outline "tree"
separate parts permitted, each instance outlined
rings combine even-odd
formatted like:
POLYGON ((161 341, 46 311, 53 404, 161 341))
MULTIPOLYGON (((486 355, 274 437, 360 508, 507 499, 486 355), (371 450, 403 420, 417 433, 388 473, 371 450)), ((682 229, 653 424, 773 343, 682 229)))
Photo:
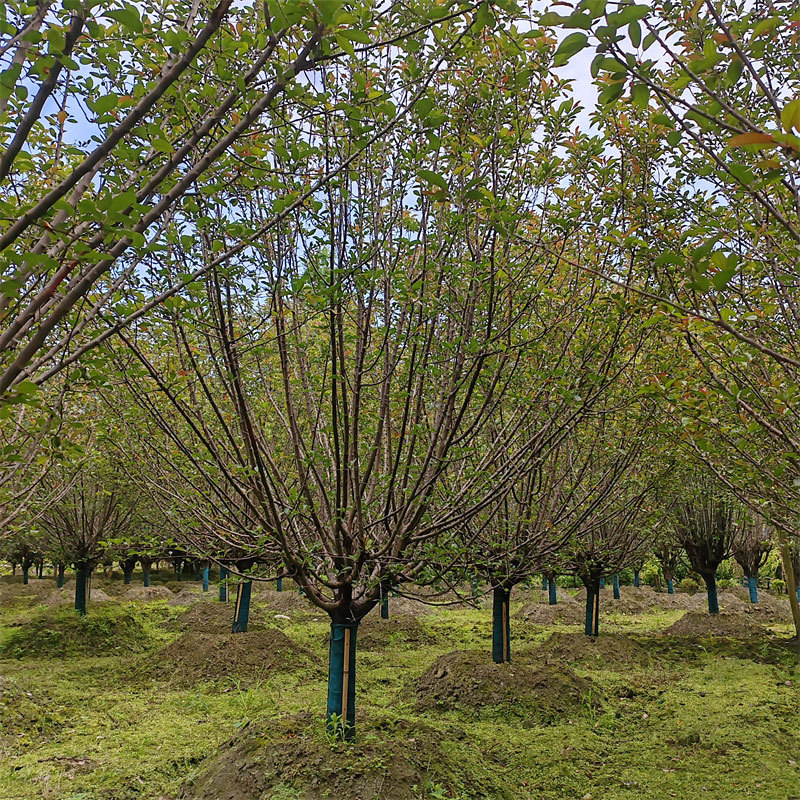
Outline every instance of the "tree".
MULTIPOLYGON (((96 461, 82 463, 72 475, 67 473, 62 479, 69 482, 69 490, 63 493, 57 503, 49 503, 36 511, 35 523, 41 531, 46 550, 59 561, 72 564, 76 570, 75 589, 75 609, 80 614, 86 614, 89 582, 93 570, 105 552, 108 540, 122 536, 127 532, 135 513, 136 499, 129 488, 108 467, 96 461)), ((58 480, 60 474, 54 473, 51 479, 58 480)))
POLYGON ((760 568, 764 566, 773 548, 771 531, 763 520, 751 518, 742 520, 733 549, 733 556, 737 563, 741 566, 748 583, 750 599, 752 603, 758 603, 758 576, 760 568))
MULTIPOLYGON (((662 388, 690 433, 698 456, 752 511, 774 524, 780 552, 788 571, 789 539, 796 530, 798 439, 798 317, 795 306, 800 227, 797 199, 800 110, 792 4, 703 1, 687 10, 679 4, 612 6, 606 3, 580 2, 570 15, 548 14, 543 23, 585 29, 568 37, 561 49, 562 62, 592 43, 596 51, 591 73, 597 77, 604 120, 627 131, 621 146, 626 158, 640 165, 641 142, 632 142, 630 118, 645 117, 641 131, 651 130, 648 146, 664 176, 652 192, 637 192, 632 203, 642 209, 637 236, 629 237, 617 226, 614 234, 621 245, 609 265, 630 257, 633 268, 624 276, 606 269, 606 280, 661 300, 661 313, 686 343, 687 351, 702 369, 688 380, 666 378, 662 388)), ((790 592, 795 627, 800 637, 800 606, 790 592)))
POLYGON ((674 508, 676 541, 682 546, 694 571, 702 577, 707 589, 709 614, 719 614, 719 607, 716 580, 716 573, 720 564, 732 555, 739 535, 742 521, 742 507, 720 487, 713 479, 698 477, 690 485, 687 495, 676 503, 674 508))

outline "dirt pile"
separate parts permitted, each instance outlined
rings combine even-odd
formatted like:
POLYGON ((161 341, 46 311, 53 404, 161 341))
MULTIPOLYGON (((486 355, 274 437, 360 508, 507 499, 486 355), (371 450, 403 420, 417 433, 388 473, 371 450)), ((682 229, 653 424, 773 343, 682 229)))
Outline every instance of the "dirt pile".
POLYGON ((71 608, 48 608, 33 616, 29 622, 13 631, 0 650, 0 656, 13 658, 55 658, 108 655, 142 651, 151 645, 151 637, 138 615, 132 611, 113 605, 90 609, 86 616, 77 615, 71 608))
POLYGON ((550 721, 580 710, 597 692, 589 680, 576 675, 569 667, 543 663, 531 654, 521 655, 506 664, 494 664, 487 653, 472 651, 455 651, 439 657, 419 680, 416 686, 416 708, 420 710, 443 709, 458 709, 476 711, 499 711, 516 713, 523 717, 523 722, 550 721))
POLYGON ((573 625, 584 624, 585 620, 585 612, 583 606, 576 602, 561 603, 551 606, 535 602, 523 606, 520 610, 515 613, 514 617, 530 623, 547 626, 557 623, 573 625))
POLYGON ((434 641, 434 637, 423 627, 415 616, 396 614, 385 620, 380 618, 376 609, 360 623, 357 636, 358 647, 368 650, 374 650, 390 648, 400 645, 420 645, 429 644, 434 641))
POLYGON ((576 633, 557 632, 535 649, 534 653, 546 664, 580 663, 585 665, 608 666, 623 666, 633 663, 644 665, 651 661, 648 648, 624 634, 603 634, 595 638, 576 633))
POLYGON ((55 590, 56 586, 55 582, 51 579, 31 579, 27 585, 15 582, 4 582, 0 584, 0 604, 7 605, 21 601, 34 602, 41 602, 55 590))
MULTIPOLYGON (((304 714, 285 719, 246 726, 241 733, 204 761, 179 796, 179 800, 272 800, 294 798, 305 800, 325 800, 332 798, 367 800, 415 800, 421 797, 457 797, 467 800, 512 797, 511 788, 498 783, 497 770, 485 769, 478 775, 465 774, 464 767, 442 747, 442 734, 416 721, 397 720, 393 723, 358 719, 358 742, 346 745, 329 744, 319 733, 322 721, 304 714), (435 787, 438 793, 427 792, 425 787, 435 787)), ((486 759, 490 768, 493 756, 487 753, 486 759)))
POLYGON ((120 596, 120 600, 132 602, 149 602, 159 600, 169 600, 174 596, 166 587, 160 586, 152 586, 148 587, 140 586, 128 586, 126 592, 120 596))
MULTIPOLYGON (((50 606, 73 605, 75 601, 75 587, 74 582, 68 582, 60 589, 55 589, 42 600, 43 603, 50 606)), ((94 603, 107 603, 113 599, 106 592, 99 588, 93 586, 87 601, 87 606, 94 603)))
POLYGON ((183 605, 190 605, 197 602, 202 599, 204 594, 201 587, 182 584, 178 592, 173 594, 171 598, 167 598, 167 602, 172 606, 183 605))
MULTIPOLYGON (((193 631, 205 633, 230 633, 233 621, 234 606, 233 602, 224 603, 214 602, 197 602, 184 611, 175 619, 174 626, 178 631, 193 631)), ((248 623, 248 631, 263 629, 264 626, 260 619, 261 615, 260 611, 251 607, 248 623)))
POLYGON ((155 678, 170 680, 179 685, 188 686, 200 681, 213 681, 228 678, 242 679, 245 683, 253 683, 265 678, 276 672, 296 671, 316 664, 316 659, 279 630, 271 628, 235 634, 189 630, 167 646, 146 658, 145 670, 155 678))
POLYGON ((765 629, 748 617, 728 612, 715 615, 691 610, 665 630, 666 635, 685 636, 715 636, 744 638, 752 636, 765 635, 765 629))
MULTIPOLYGON (((279 592, 270 588, 259 588, 259 584, 254 584, 253 597, 268 607, 271 612, 292 615, 320 615, 327 618, 326 612, 312 605, 308 599, 301 595, 296 590, 292 591, 286 590, 279 592)), ((236 595, 236 588, 232 586, 230 595, 232 602, 236 595)))

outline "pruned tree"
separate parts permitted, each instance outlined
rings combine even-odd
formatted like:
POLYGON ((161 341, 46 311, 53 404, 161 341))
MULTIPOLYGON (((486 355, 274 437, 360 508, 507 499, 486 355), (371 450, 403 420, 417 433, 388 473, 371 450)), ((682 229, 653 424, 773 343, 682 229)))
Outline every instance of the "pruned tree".
POLYGON ((772 533, 769 526, 762 518, 748 518, 741 520, 733 549, 733 557, 741 567, 747 580, 751 603, 758 603, 758 577, 760 568, 764 566, 773 548, 772 533))
POLYGON ((692 568, 703 580, 707 589, 709 614, 719 614, 719 608, 716 575, 719 565, 733 554, 743 521, 743 511, 741 505, 713 479, 698 475, 686 487, 686 495, 678 500, 673 509, 676 542, 682 546, 692 568))

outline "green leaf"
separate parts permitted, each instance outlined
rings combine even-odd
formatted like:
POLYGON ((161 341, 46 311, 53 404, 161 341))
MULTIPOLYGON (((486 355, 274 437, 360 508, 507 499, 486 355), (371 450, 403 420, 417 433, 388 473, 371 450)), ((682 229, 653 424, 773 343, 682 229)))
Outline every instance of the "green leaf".
POLYGON ((633 47, 638 48, 641 43, 642 36, 640 23, 634 20, 628 27, 629 36, 633 47))
POLYGON ((104 16, 111 18, 118 22, 124 27, 134 32, 140 33, 143 32, 143 26, 140 19, 139 14, 136 8, 127 4, 124 8, 110 11, 104 12, 104 16))
POLYGON ((647 108, 650 96, 650 89, 646 84, 638 83, 640 84, 635 84, 631 92, 631 97, 633 104, 640 108, 647 108))
POLYGON ((432 171, 424 169, 420 169, 417 173, 420 178, 426 182, 431 183, 445 190, 448 190, 448 184, 444 177, 432 171))
POLYGON ((566 37, 561 43, 556 51, 553 62, 556 67, 565 65, 570 59, 573 56, 585 48, 588 42, 587 34, 576 32, 566 37))
POLYGON ((93 110, 99 114, 105 113, 115 108, 118 103, 118 99, 117 95, 110 94, 99 97, 93 101, 92 106, 93 110))

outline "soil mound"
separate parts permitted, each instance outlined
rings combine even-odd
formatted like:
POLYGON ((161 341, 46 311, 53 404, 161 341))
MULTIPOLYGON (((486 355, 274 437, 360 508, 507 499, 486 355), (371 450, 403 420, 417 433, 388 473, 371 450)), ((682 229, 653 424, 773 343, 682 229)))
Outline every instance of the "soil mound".
POLYGON ((624 634, 602 634, 596 638, 580 634, 561 632, 555 632, 545 642, 538 646, 534 652, 547 664, 580 663, 584 664, 624 666, 632 663, 645 664, 650 661, 650 655, 646 647, 624 634))
MULTIPOLYGON (((177 629, 183 631, 192 631, 206 633, 231 633, 234 611, 234 603, 204 602, 197 602, 179 615, 174 622, 177 629)), ((251 607, 248 623, 248 631, 265 628, 258 619, 260 615, 257 609, 251 607)))
MULTIPOLYGON (((253 592, 258 601, 268 606, 270 610, 276 613, 289 614, 293 612, 305 614, 320 614, 325 616, 325 612, 312 605, 307 599, 296 591, 289 591, 285 590, 280 592, 268 588, 264 588, 253 592)), ((231 599, 235 599, 236 589, 231 587, 231 599)))
POLYGON ((583 624, 585 620, 585 612, 582 606, 575 602, 563 604, 559 603, 553 606, 537 603, 533 603, 523 606, 514 616, 527 622, 540 625, 551 625, 555 623, 570 624, 570 625, 583 624))
POLYGON ((690 611, 666 629, 665 633, 669 635, 684 636, 715 636, 744 638, 765 633, 765 629, 747 617, 728 612, 715 615, 694 611, 690 611))
POLYGON ((181 590, 173 594, 172 597, 167 599, 168 603, 173 606, 180 605, 190 605, 200 600, 204 594, 200 586, 189 586, 185 584, 181 584, 181 590))
POLYGON ((0 656, 13 658, 59 658, 79 656, 97 656, 131 652, 139 652, 151 645, 151 638, 139 616, 131 611, 112 605, 90 610, 86 616, 77 615, 71 608, 48 608, 33 616, 28 623, 14 630, 0 649, 0 656))
POLYGON ((590 680, 577 676, 569 667, 546 664, 529 654, 518 657, 507 664, 494 664, 487 653, 473 651, 456 651, 439 657, 419 680, 416 688, 417 710, 452 709, 515 712, 528 721, 550 721, 578 710, 596 693, 590 680))
MULTIPOLYGON (((65 584, 63 588, 54 590, 46 597, 41 601, 45 604, 50 606, 71 605, 75 603, 75 588, 74 582, 70 585, 69 583, 65 584)), ((87 607, 93 603, 106 603, 113 599, 101 589, 93 587, 87 602, 87 607)))
POLYGON ((154 677, 169 679, 180 685, 191 685, 200 681, 211 681, 229 678, 239 678, 248 683, 254 683, 279 671, 293 671, 313 665, 317 662, 312 655, 296 644, 279 630, 271 628, 235 634, 190 630, 182 634, 178 639, 147 658, 149 670, 154 677))
POLYGON ((141 586, 129 586, 127 591, 120 596, 120 600, 134 602, 147 602, 166 599, 167 600, 171 599, 173 595, 169 590, 162 586, 151 586, 147 587, 141 586))
POLYGON ((389 648, 398 645, 414 645, 429 644, 434 641, 434 637, 423 627, 415 616, 398 614, 390 615, 390 619, 381 619, 376 609, 360 623, 357 636, 358 646, 368 650, 389 648))
POLYGON ((0 585, 0 603, 6 604, 13 603, 19 600, 26 600, 40 602, 52 592, 56 586, 55 582, 51 579, 31 579, 28 584, 4 582, 0 585))
MULTIPOLYGON (((358 718, 358 740, 352 744, 330 745, 319 733, 321 722, 318 718, 298 715, 287 719, 247 725, 240 734, 203 761, 179 796, 178 800, 276 800, 280 798, 301 798, 305 800, 326 800, 333 798, 368 800, 415 800, 422 797, 423 787, 438 787, 444 794, 423 793, 429 797, 457 797, 468 800, 514 796, 509 787, 498 783, 497 769, 486 769, 475 775, 465 774, 464 767, 441 748, 442 734, 416 721, 397 720, 391 723, 358 718)), ((487 752, 486 761, 491 768, 493 756, 487 752)))

